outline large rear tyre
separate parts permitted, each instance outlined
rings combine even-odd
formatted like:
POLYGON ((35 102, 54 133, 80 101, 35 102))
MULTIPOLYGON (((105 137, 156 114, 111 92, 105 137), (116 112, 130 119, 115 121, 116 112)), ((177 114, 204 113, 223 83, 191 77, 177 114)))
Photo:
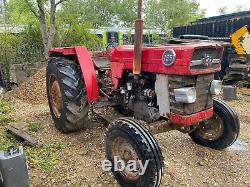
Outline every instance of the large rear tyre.
POLYGON ((228 147, 234 143, 238 137, 240 129, 240 123, 237 115, 231 107, 223 101, 219 99, 214 99, 214 113, 213 117, 205 122, 201 122, 197 128, 193 132, 189 134, 192 139, 193 139, 195 143, 208 147, 219 150, 224 149, 228 147))
POLYGON ((107 132, 106 137, 106 154, 107 158, 112 164, 112 171, 115 177, 121 186, 126 187, 156 187, 160 186, 163 174, 163 165, 164 167, 163 157, 159 146, 151 133, 142 125, 138 121, 127 118, 122 118, 113 122, 107 132), (126 169, 122 171, 115 171, 114 162, 115 158, 118 158, 126 163, 131 160, 136 161, 138 166, 138 161, 142 161, 143 165, 148 164, 147 168, 144 174, 140 172, 139 166, 135 171, 130 171, 126 169))
POLYGON ((68 60, 64 58, 55 58, 48 63, 46 77, 46 82, 48 102, 52 117, 55 123, 56 128, 60 131, 66 133, 76 131, 84 127, 88 120, 88 113, 89 107, 84 84, 83 79, 80 68, 78 64, 72 61, 68 60))

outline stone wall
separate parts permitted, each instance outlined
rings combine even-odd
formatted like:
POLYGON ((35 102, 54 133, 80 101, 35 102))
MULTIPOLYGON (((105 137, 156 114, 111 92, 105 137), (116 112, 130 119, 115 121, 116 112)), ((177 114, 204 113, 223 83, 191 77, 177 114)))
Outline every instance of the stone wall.
POLYGON ((35 63, 37 64, 11 64, 10 67, 9 72, 10 78, 10 82, 14 83, 18 83, 16 84, 20 85, 28 78, 34 75, 37 71, 43 67, 44 67, 44 64, 40 63, 35 63))

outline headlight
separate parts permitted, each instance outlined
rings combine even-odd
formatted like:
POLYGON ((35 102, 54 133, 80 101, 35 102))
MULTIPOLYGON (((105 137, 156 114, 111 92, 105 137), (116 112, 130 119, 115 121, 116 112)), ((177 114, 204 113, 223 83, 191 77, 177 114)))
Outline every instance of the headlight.
POLYGON ((211 83, 210 91, 212 95, 217 95, 221 94, 222 90, 222 81, 218 80, 213 80, 211 83))
POLYGON ((165 66, 169 66, 173 65, 176 59, 176 54, 174 50, 172 49, 168 49, 170 50, 166 50, 163 54, 162 59, 163 63, 165 66))
POLYGON ((188 88, 184 88, 174 89, 175 100, 178 102, 183 103, 194 103, 196 100, 196 89, 193 87, 186 87, 188 88))

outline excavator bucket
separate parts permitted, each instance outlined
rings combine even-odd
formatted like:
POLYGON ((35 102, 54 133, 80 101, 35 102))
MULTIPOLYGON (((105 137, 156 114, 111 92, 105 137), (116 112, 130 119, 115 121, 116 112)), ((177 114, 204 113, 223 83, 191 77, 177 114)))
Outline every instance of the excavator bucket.
POLYGON ((233 46, 234 46, 236 51, 238 55, 249 55, 250 53, 250 28, 249 26, 245 26, 234 32, 231 36, 231 42, 233 46))

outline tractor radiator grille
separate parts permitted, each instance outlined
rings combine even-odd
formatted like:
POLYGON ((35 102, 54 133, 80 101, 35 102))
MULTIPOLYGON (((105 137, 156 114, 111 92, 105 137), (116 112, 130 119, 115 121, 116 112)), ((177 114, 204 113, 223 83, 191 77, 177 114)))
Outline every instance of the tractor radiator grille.
POLYGON ((212 96, 210 93, 210 84, 211 82, 214 78, 214 74, 205 74, 207 75, 189 76, 179 76, 173 75, 169 76, 169 80, 170 100, 170 106, 171 112, 176 113, 182 115, 187 115, 196 113, 204 110, 213 107, 213 101, 212 96), (196 102, 192 104, 178 103, 175 100, 174 93, 174 89, 180 88, 184 88, 182 87, 195 87, 196 89, 197 94, 197 98, 196 102))
POLYGON ((220 51, 215 48, 199 48, 201 49, 196 49, 193 54, 192 61, 199 60, 201 60, 203 58, 207 55, 211 56, 214 59, 220 59, 220 51))
POLYGON ((215 48, 199 48, 201 49, 196 49, 193 54, 192 59, 190 65, 192 70, 193 69, 205 69, 209 67, 210 68, 214 68, 218 67, 221 61, 220 58, 220 50, 218 50, 215 48), (205 63, 205 61, 207 62, 209 63, 205 63))

